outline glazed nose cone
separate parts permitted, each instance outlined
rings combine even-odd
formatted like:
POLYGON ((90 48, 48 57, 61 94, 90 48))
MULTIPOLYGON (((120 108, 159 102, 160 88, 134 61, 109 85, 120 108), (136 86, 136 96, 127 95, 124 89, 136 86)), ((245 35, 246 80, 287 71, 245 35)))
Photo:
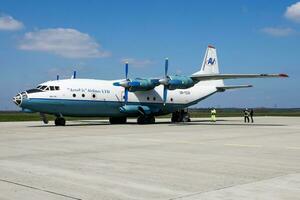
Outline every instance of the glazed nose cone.
POLYGON ((13 102, 18 106, 20 106, 22 102, 22 98, 21 94, 17 94, 14 98, 13 96, 13 102))

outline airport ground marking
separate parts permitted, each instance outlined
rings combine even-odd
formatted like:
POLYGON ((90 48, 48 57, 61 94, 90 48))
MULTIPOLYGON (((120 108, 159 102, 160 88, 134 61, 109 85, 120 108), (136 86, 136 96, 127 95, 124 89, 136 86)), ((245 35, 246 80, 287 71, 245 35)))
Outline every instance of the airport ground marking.
POLYGON ((37 190, 43 192, 49 193, 51 194, 60 196, 65 197, 70 199, 79 200, 83 200, 79 198, 78 198, 63 194, 59 193, 44 189, 38 188, 33 186, 27 185, 20 183, 15 182, 3 179, 0 179, 1 182, 3 182, 16 185, 22 187, 31 188, 29 189, 37 190))
POLYGON ((224 146, 228 146, 239 147, 247 147, 254 148, 258 148, 262 147, 262 145, 258 145, 244 144, 224 144, 224 146))
POLYGON ((291 150, 300 150, 300 147, 294 147, 290 146, 292 147, 286 147, 286 149, 291 150))

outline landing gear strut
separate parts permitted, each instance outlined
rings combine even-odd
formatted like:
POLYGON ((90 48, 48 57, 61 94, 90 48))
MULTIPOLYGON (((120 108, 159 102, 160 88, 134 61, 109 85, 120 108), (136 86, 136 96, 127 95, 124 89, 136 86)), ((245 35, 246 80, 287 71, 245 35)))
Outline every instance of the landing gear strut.
POLYGON ((66 122, 66 120, 62 117, 57 117, 55 120, 55 125, 58 126, 65 126, 66 122))
POLYGON ((155 117, 152 115, 142 115, 137 118, 137 123, 140 124, 154 124, 155 122, 155 117))
POLYGON ((172 123, 181 122, 191 122, 190 116, 187 109, 185 110, 179 110, 175 112, 172 113, 171 123, 172 121, 172 123))
POLYGON ((110 124, 125 124, 127 122, 127 118, 125 117, 110 117, 109 120, 110 124))

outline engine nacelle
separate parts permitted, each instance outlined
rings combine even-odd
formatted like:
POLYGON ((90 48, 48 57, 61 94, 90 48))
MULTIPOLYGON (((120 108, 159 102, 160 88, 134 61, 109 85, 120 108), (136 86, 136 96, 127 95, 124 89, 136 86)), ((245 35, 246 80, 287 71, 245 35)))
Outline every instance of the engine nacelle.
POLYGON ((169 90, 182 89, 186 89, 194 86, 194 81, 189 77, 185 76, 181 76, 175 75, 177 76, 169 76, 168 87, 169 90))
POLYGON ((146 79, 134 79, 129 82, 129 90, 130 92, 141 91, 145 91, 153 89, 157 86, 159 85, 159 84, 158 80, 146 79))
POLYGON ((126 106, 121 106, 120 108, 120 112, 128 114, 139 114, 146 115, 151 114, 151 110, 148 106, 134 105, 124 105, 126 106))

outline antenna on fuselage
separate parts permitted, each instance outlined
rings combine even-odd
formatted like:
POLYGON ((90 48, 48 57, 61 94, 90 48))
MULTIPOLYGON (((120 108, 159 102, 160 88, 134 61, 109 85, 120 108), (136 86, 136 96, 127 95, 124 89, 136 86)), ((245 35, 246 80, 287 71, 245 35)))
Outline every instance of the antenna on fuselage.
POLYGON ((59 80, 59 76, 58 74, 56 80, 59 80))
POLYGON ((72 77, 71 75, 71 79, 76 79, 76 71, 74 71, 72 77))

